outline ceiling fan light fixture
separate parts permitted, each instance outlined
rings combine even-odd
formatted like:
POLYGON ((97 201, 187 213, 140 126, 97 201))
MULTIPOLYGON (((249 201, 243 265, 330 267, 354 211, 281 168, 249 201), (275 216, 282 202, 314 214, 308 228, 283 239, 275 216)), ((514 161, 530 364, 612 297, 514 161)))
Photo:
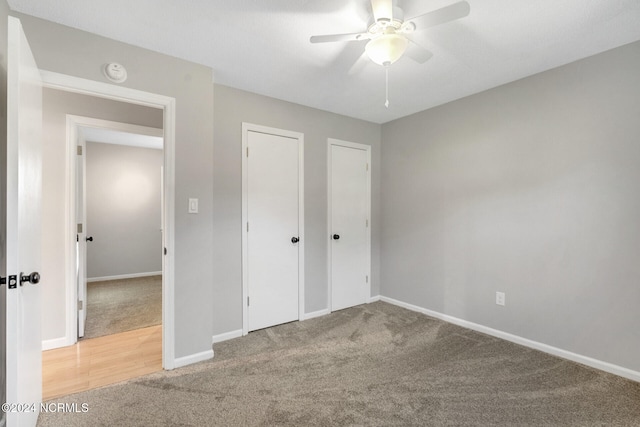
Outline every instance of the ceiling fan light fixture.
POLYGON ((373 62, 383 66, 388 66, 394 63, 403 55, 407 48, 408 44, 408 39, 394 32, 383 34, 369 41, 365 47, 366 53, 373 62))

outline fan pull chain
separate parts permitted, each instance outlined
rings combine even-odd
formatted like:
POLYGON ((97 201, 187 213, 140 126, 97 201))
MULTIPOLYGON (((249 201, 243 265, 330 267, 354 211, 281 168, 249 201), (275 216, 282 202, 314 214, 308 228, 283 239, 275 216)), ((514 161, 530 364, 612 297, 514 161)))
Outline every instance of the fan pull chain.
POLYGON ((389 107, 389 103, 388 86, 388 76, 389 66, 385 67, 385 94, 386 98, 385 103, 385 107, 387 108, 389 107))

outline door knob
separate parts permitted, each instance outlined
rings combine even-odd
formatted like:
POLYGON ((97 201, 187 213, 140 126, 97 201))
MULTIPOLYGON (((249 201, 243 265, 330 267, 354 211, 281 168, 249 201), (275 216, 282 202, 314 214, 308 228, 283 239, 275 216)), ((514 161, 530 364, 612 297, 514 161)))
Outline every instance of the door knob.
POLYGON ((291 240, 292 243, 294 244, 298 242, 299 242, 299 238, 297 237, 292 237, 291 240))
POLYGON ((22 286, 24 282, 29 282, 33 284, 35 284, 39 283, 40 279, 40 274, 37 272, 33 272, 29 275, 25 275, 22 273, 20 273, 20 285, 22 286))
POLYGON ((340 239, 340 235, 339 234, 335 234, 331 237, 335 240, 339 240, 340 239))
POLYGON ((92 242, 93 241, 93 237, 91 235, 90 237, 86 237, 85 240, 89 242, 92 242))

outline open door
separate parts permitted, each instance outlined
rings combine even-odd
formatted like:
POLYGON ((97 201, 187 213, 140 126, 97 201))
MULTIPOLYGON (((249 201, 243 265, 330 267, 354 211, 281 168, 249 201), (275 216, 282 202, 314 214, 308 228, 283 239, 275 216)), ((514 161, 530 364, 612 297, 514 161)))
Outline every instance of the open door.
POLYGON ((335 311, 366 303, 370 296, 370 228, 369 224, 370 214, 370 181, 371 171, 369 167, 372 147, 366 145, 329 139, 329 178, 328 185, 329 217, 329 267, 330 310, 335 311))
POLYGON ((76 199, 77 253, 77 275, 76 279, 77 287, 78 333, 78 337, 83 337, 85 334, 85 330, 87 311, 87 241, 92 238, 87 237, 86 232, 86 143, 83 136, 79 134, 77 145, 76 168, 76 199))
POLYGON ((39 279, 41 244, 41 158, 42 94, 41 77, 18 18, 9 17, 8 27, 7 114, 6 223, 6 272, 7 276, 6 307, 6 371, 7 427, 36 426, 42 394, 42 378, 41 303, 39 279))

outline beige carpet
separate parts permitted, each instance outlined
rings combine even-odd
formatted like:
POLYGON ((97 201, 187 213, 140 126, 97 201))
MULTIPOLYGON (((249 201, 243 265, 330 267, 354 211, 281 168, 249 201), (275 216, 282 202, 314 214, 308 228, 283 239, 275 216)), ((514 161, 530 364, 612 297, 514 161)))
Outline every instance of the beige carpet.
POLYGON ((87 283, 87 316, 84 339, 93 338, 161 324, 162 320, 162 275, 138 278, 95 282, 87 283))
POLYGON ((380 302, 341 311, 315 319, 287 324, 255 332, 247 336, 214 345, 215 359, 172 371, 153 374, 122 384, 77 394, 53 402, 88 404, 88 413, 49 413, 40 415, 39 426, 340 426, 349 425, 372 426, 640 426, 640 384, 584 366, 380 302))

